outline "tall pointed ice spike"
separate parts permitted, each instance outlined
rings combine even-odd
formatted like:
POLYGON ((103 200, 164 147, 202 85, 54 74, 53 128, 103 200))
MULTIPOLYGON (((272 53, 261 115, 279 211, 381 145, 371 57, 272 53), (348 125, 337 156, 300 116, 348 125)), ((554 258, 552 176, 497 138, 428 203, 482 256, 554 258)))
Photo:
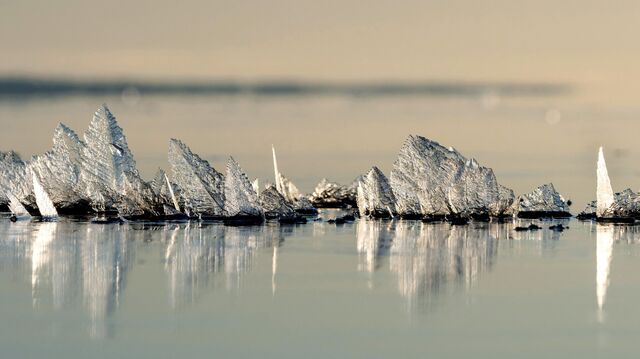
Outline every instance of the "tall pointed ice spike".
POLYGON ((277 191, 285 197, 289 201, 294 203, 299 201, 302 196, 300 192, 296 186, 287 178, 280 173, 278 168, 276 156, 275 149, 272 145, 273 160, 274 166, 275 184, 277 191))
POLYGON ((599 149, 597 168, 597 202, 596 217, 604 217, 614 202, 614 196, 607 169, 602 146, 599 149))
POLYGON ((42 186, 35 172, 32 176, 33 182, 33 186, 36 203, 40 212, 43 217, 50 218, 56 218, 58 215, 57 211, 52 201, 49 196, 45 190, 42 186))
POLYGON ((276 154, 274 146, 272 145, 273 164, 274 168, 275 184, 277 190, 282 194, 284 194, 281 181, 280 178, 280 174, 278 168, 276 154))

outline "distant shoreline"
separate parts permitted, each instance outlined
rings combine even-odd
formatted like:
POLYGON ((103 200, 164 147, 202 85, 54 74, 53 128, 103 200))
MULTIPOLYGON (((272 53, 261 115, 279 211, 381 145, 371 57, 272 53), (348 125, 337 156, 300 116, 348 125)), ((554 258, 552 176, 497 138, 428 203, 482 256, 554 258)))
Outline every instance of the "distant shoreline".
POLYGON ((23 76, 0 76, 0 99, 6 99, 28 97, 89 96, 119 95, 130 93, 145 95, 209 95, 232 96, 248 95, 259 96, 291 96, 334 95, 360 97, 393 96, 412 96, 419 95, 433 97, 474 97, 486 95, 493 95, 513 97, 542 97, 563 95, 572 91, 572 86, 565 84, 534 82, 475 82, 453 81, 398 82, 360 82, 342 83, 291 81, 238 82, 230 81, 179 81, 169 82, 134 80, 84 80, 47 78, 23 76))

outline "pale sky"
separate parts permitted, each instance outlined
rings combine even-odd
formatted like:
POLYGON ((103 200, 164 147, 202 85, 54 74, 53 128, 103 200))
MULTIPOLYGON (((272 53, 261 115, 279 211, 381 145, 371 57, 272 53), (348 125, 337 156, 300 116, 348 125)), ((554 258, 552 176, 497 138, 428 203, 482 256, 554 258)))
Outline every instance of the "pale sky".
POLYGON ((2 55, 0 73, 38 74, 81 77, 112 77, 262 80, 271 78, 333 81, 372 80, 552 81, 600 87, 602 96, 611 96, 611 89, 622 90, 630 100, 640 81, 640 40, 640 1, 503 0, 499 1, 356 1, 350 0, 218 1, 190 0, 175 2, 165 0, 133 1, 112 0, 95 2, 76 0, 42 1, 0 1, 0 40, 2 55))

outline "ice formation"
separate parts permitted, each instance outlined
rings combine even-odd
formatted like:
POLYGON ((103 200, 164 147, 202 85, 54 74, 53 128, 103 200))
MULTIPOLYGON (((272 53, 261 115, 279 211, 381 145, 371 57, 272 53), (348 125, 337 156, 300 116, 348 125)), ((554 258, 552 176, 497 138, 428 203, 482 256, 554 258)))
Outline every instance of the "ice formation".
POLYGON ((57 211, 53 203, 48 194, 40 182, 37 175, 33 172, 32 177, 35 200, 39 210, 42 217, 51 219, 57 217, 58 215, 57 211))
MULTIPOLYGON (((228 161, 226 177, 176 139, 170 140, 168 158, 171 176, 160 170, 152 182, 145 182, 140 175, 122 129, 109 109, 104 104, 96 111, 82 140, 69 128, 60 123, 55 130, 52 149, 25 162, 14 152, 0 152, 0 206, 9 205, 16 214, 38 209, 45 217, 60 214, 116 213, 128 219, 155 218, 183 213, 202 218, 219 218, 245 216, 280 218, 294 216, 293 211, 300 214, 317 214, 315 207, 344 207, 357 206, 363 215, 374 217, 428 217, 485 219, 491 216, 504 216, 516 213, 520 216, 569 215, 567 203, 550 183, 516 199, 513 191, 499 184, 492 169, 482 166, 474 159, 467 159, 457 151, 420 136, 410 135, 402 147, 388 179, 377 167, 347 186, 323 179, 309 197, 303 195, 297 187, 279 171, 275 150, 272 147, 275 181, 275 187, 268 187, 260 194, 258 179, 252 183, 232 158, 228 161)), ((598 202, 590 208, 600 217, 637 217, 640 212, 640 196, 629 189, 613 195, 606 169, 603 153, 600 148, 598 164, 598 202)))
POLYGON ((552 183, 548 183, 537 188, 533 191, 527 194, 520 196, 516 205, 517 210, 517 215, 522 218, 546 216, 561 217, 570 217, 569 206, 567 202, 556 190, 552 183))
POLYGON ((258 196, 253 188, 252 184, 235 159, 231 158, 228 160, 224 182, 224 191, 225 199, 224 208, 225 216, 230 217, 240 216, 261 217, 263 213, 258 200, 258 196))
POLYGON ((82 162, 81 158, 85 146, 74 131, 60 122, 54 132, 52 149, 41 155, 34 156, 28 165, 28 169, 38 176, 44 188, 46 188, 56 208, 62 213, 81 211, 89 209, 89 202, 81 180, 82 162))
POLYGON ((117 195, 123 193, 129 176, 136 176, 137 172, 132 154, 129 149, 123 133, 116 120, 107 107, 103 105, 96 111, 84 136, 85 144, 81 156, 83 169, 81 175, 82 180, 86 186, 85 193, 90 199, 93 207, 97 212, 106 212, 114 209, 117 195))
POLYGON ((150 186, 158 202, 162 204, 164 213, 167 214, 166 207, 171 207, 170 213, 180 212, 180 204, 177 200, 177 198, 173 189, 173 186, 169 180, 168 177, 163 169, 159 168, 156 173, 153 179, 150 183, 150 186))
POLYGON ((293 204, 285 199, 277 190, 274 185, 270 185, 261 192, 259 196, 259 201, 262 208, 267 219, 293 217, 296 213, 293 204))
MULTIPOLYGON (((640 196, 629 188, 614 195, 608 174, 602 146, 600 147, 598 156, 597 169, 597 198, 595 202, 595 215, 590 216, 603 221, 633 221, 633 218, 640 218, 640 196)), ((588 208, 584 212, 592 209, 588 208)))
POLYGON ((579 219, 598 219, 603 221, 616 222, 632 222, 634 218, 640 218, 640 195, 632 190, 628 188, 620 192, 614 193, 614 199, 612 204, 607 209, 603 215, 597 215, 597 201, 590 202, 582 212, 578 216, 579 219))
POLYGON ((396 214, 395 207, 395 197, 387 179, 380 169, 374 166, 362 179, 359 184, 357 190, 357 205, 361 216, 367 216, 377 218, 385 217, 384 218, 392 217, 396 214))
POLYGON ((595 200, 588 203, 583 211, 578 214, 576 218, 584 220, 589 219, 594 219, 596 218, 596 214, 597 200, 596 202, 595 200))
POLYGON ((335 182, 332 182, 325 178, 324 178, 318 183, 310 197, 311 202, 315 207, 322 208, 344 208, 357 206, 357 186, 359 179, 355 180, 352 185, 346 186, 341 185, 335 182))
POLYGON ((308 199, 303 196, 295 185, 287 178, 279 172, 275 150, 276 149, 272 146, 273 161, 275 180, 275 186, 277 190, 285 199, 291 203, 297 212, 304 214, 311 214, 318 213, 316 209, 308 199))
POLYGON ((218 217, 223 216, 224 204, 224 176, 211 167, 207 161, 202 159, 191 151, 185 144, 178 140, 172 139, 169 144, 169 162, 173 175, 172 177, 188 212, 204 216, 218 217))
POLYGON ((26 164, 15 151, 11 151, 7 152, 0 152, 0 203, 8 205, 9 199, 6 194, 11 193, 20 201, 28 201, 28 198, 31 193, 31 180, 27 175, 26 164))
POLYGON ((169 180, 168 176, 164 172, 164 176, 167 187, 169 191, 174 208, 177 212, 180 212, 180 208, 179 203, 176 197, 175 193, 173 189, 173 186, 169 180))
POLYGON ((288 179, 279 172, 278 168, 276 155, 274 147, 272 145, 273 163, 274 168, 275 184, 276 188, 288 201, 293 202, 297 201, 302 196, 300 192, 296 186, 288 179))
POLYGON ((503 215, 509 209, 513 196, 511 191, 499 185, 492 170, 481 166, 473 159, 467 159, 453 148, 446 148, 435 142, 420 136, 411 135, 405 142, 391 172, 390 183, 396 199, 396 210, 401 216, 406 217, 429 215, 442 216, 451 214, 474 215, 478 214, 489 215, 503 215))
POLYGON ((7 197, 9 200, 8 206, 11 212, 16 218, 17 219, 23 219, 30 218, 31 216, 27 210, 13 194, 9 193, 7 193, 7 197))
POLYGON ((608 173, 602 147, 599 148, 597 167, 597 199, 596 214, 598 217, 602 217, 606 216, 608 211, 614 202, 614 196, 608 173))

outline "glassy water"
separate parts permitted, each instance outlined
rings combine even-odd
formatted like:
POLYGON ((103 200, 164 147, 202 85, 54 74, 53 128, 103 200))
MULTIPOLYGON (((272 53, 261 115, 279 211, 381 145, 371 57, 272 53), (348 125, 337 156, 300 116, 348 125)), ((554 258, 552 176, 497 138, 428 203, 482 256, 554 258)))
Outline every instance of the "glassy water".
POLYGON ((218 224, 145 224, 99 225, 61 220, 56 223, 10 222, 3 219, 0 223, 0 356, 8 358, 77 357, 116 358, 234 357, 295 358, 472 357, 485 358, 508 357, 628 357, 637 347, 640 290, 639 227, 598 225, 574 220, 562 222, 571 228, 561 233, 546 229, 555 222, 541 222, 542 231, 514 232, 512 223, 473 223, 465 227, 407 221, 358 221, 340 226, 319 221, 297 226, 226 227, 218 224))

